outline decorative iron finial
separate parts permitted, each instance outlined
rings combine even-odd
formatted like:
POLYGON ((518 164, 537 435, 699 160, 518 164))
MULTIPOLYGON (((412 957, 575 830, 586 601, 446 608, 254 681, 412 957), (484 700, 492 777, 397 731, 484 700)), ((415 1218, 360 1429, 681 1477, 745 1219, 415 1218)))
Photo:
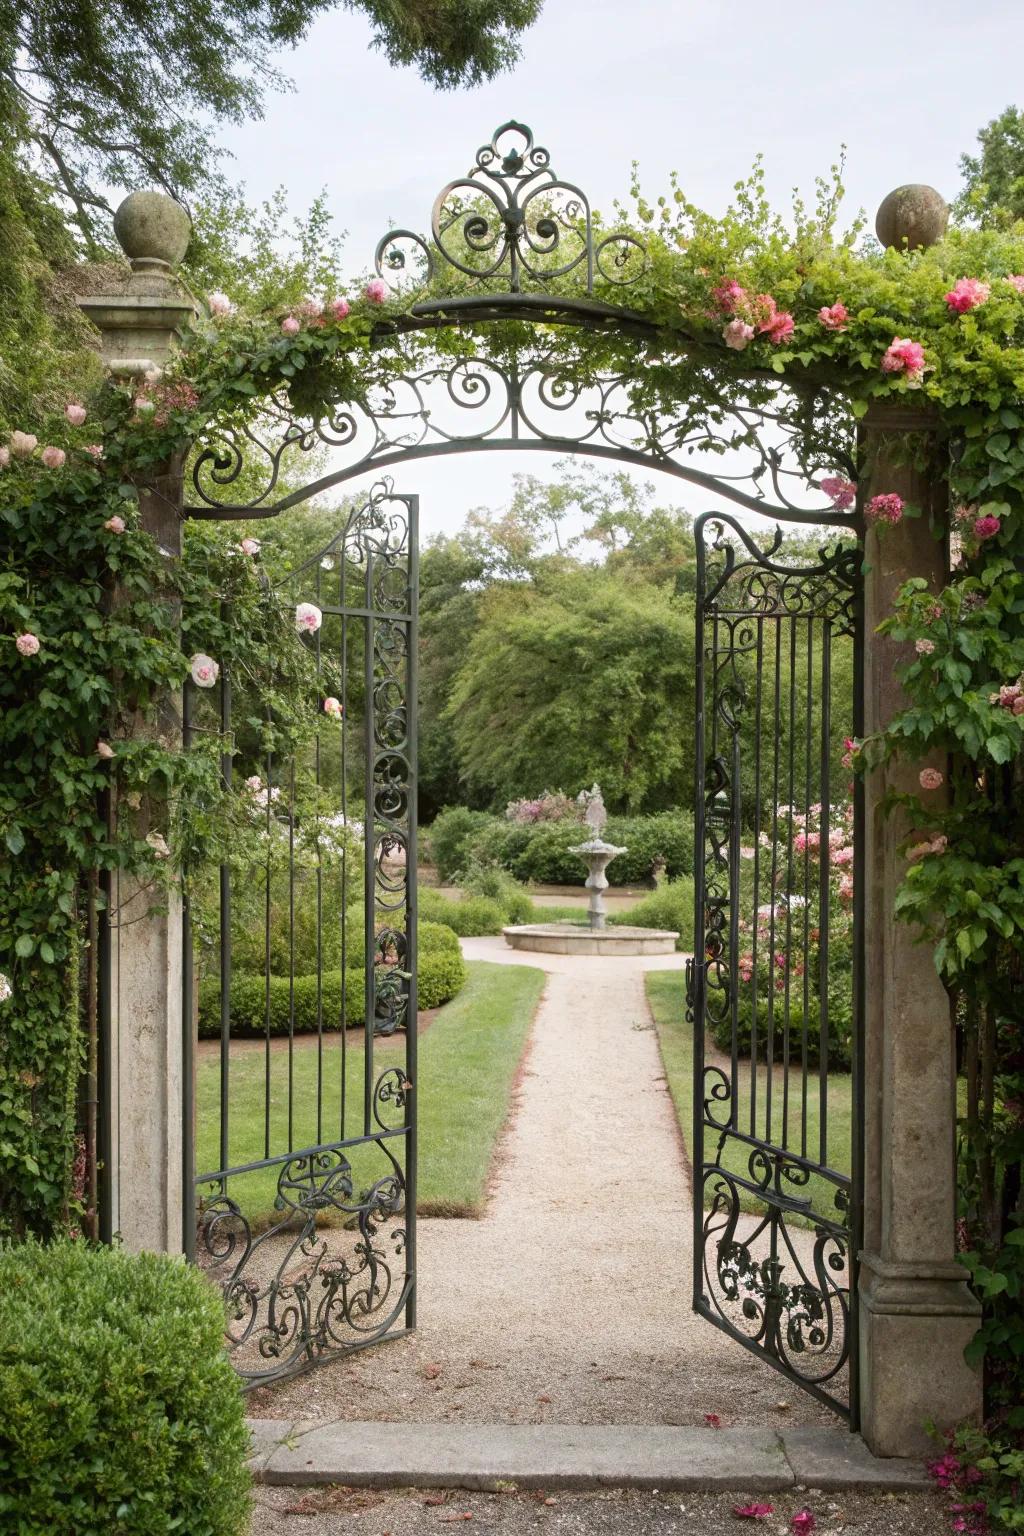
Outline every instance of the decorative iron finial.
POLYGON ((388 282, 408 275, 412 262, 417 280, 428 283, 445 267, 493 287, 496 277, 514 294, 526 287, 543 293, 554 280, 577 271, 585 278, 586 294, 591 295, 597 274, 610 283, 626 286, 642 274, 646 265, 645 247, 634 235, 622 231, 597 239, 590 202, 580 187, 555 175, 548 150, 536 144, 530 128, 511 119, 496 130, 489 142, 477 149, 472 169, 443 188, 433 204, 430 241, 408 229, 394 229, 379 242, 375 255, 375 271, 388 282))

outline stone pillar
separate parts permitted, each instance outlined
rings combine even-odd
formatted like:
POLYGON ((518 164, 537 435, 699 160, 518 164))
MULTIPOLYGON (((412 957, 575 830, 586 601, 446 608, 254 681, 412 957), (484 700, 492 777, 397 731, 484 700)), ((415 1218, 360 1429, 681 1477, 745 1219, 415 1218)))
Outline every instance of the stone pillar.
MULTIPOLYGON (((955 1255, 955 1087, 954 1031, 949 999, 936 973, 930 945, 916 942, 913 927, 895 917, 895 893, 907 867, 896 847, 914 825, 904 812, 886 813, 882 803, 887 793, 917 793, 920 768, 946 763, 902 760, 868 774, 865 787, 863 870, 865 967, 865 1203, 859 1289, 862 1432, 871 1450, 882 1456, 918 1456, 933 1446, 924 1425, 928 1420, 943 1428, 981 1413, 981 1375, 966 1365, 963 1353, 978 1324, 980 1310, 955 1255)), ((946 583, 947 541, 934 538, 932 516, 942 525, 948 507, 944 479, 936 470, 936 420, 931 414, 898 404, 874 406, 865 419, 862 444, 867 464, 866 496, 893 491, 922 510, 921 518, 866 530, 864 724, 868 735, 882 728, 905 704, 894 668, 907 659, 907 646, 876 634, 878 624, 891 613, 896 591, 910 577, 922 577, 937 589, 946 583), (915 466, 912 449, 931 448, 932 468, 915 466)))
MULTIPOLYGON (((99 1107, 105 1121, 104 1236, 119 1235, 126 1248, 181 1253, 183 1245, 182 1122, 183 1080, 182 983, 183 929, 181 895, 173 889, 166 898, 128 874, 115 875, 110 894, 110 1027, 103 1073, 107 1102, 99 1107)), ((177 330, 195 309, 172 275, 187 247, 191 226, 186 212, 170 198, 158 192, 136 192, 123 201, 115 217, 115 232, 132 266, 122 290, 83 298, 79 304, 99 330, 102 361, 116 375, 135 377, 162 366, 171 355, 177 330)), ((181 554, 182 464, 179 458, 137 483, 141 526, 153 535, 168 560, 181 554)), ((137 836, 162 830, 160 805, 144 802, 140 805, 114 804, 112 816, 131 817, 137 836)), ((139 735, 155 733, 172 742, 180 739, 181 723, 176 700, 167 699, 157 721, 137 721, 139 735)), ((179 615, 169 610, 168 623, 175 627, 179 615)))

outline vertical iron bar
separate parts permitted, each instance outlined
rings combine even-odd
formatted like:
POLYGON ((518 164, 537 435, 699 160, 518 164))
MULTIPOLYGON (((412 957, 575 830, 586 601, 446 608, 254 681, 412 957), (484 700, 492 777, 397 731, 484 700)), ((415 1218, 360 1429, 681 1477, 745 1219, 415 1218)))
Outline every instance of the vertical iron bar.
POLYGON ((704 1244, 704 1124, 703 1091, 705 1056, 706 969, 704 951, 706 865, 707 859, 705 809, 706 772, 705 721, 705 602, 706 566, 703 518, 695 526, 696 586, 695 623, 695 752, 694 839, 696 871, 694 913, 693 957, 691 962, 693 1035, 692 1127, 693 1143, 693 1244, 692 1289, 694 1307, 700 1308, 704 1302, 702 1259, 704 1244))
MULTIPOLYGON (((182 932, 181 1020, 182 1036, 182 1248, 188 1262, 195 1260, 196 1233, 195 1210, 195 1138, 196 1134, 195 1083, 194 971, 193 934, 189 884, 186 878, 183 891, 182 932)), ((182 708, 182 745, 185 752, 190 750, 193 738, 193 684, 187 679, 183 687, 182 708)))
POLYGON ((830 1025, 828 992, 829 970, 829 937, 831 925, 830 900, 830 852, 824 845, 824 830, 831 825, 831 624, 827 619, 823 622, 820 745, 820 778, 819 797, 821 805, 820 825, 823 830, 823 842, 819 858, 819 928, 818 951, 819 1035, 819 1157, 822 1164, 828 1166, 828 1067, 830 1044, 830 1025))
MULTIPOLYGON (((273 754, 269 747, 269 732, 266 762, 266 782, 265 830, 266 846, 264 920, 264 1157, 271 1157, 271 1111, 272 1093, 271 1070, 271 972, 272 916, 272 866, 271 847, 273 772, 273 754)), ((272 718, 268 709, 268 725, 272 718)))
MULTIPOLYGON (((808 1099, 809 1089, 808 1066, 808 1017, 810 1005, 810 977, 809 956, 810 934, 810 895, 811 887, 809 825, 811 816, 813 774, 812 761, 814 696, 813 679, 814 645, 814 612, 808 615, 806 642, 805 752, 804 771, 803 824, 805 838, 802 889, 803 896, 801 962, 802 974, 801 1083, 801 1156, 808 1157, 808 1099)), ((819 813, 819 862, 827 857, 827 841, 819 813)), ((828 620, 822 619, 823 634, 828 620)))
MULTIPOLYGON (((864 863, 866 843, 865 797, 863 776, 854 775, 854 822, 853 1033, 851 1056, 851 1096, 852 1100, 851 1155, 850 1245, 847 1263, 851 1302, 848 1328, 850 1336, 849 1372, 850 1422, 852 1431, 860 1427, 858 1257, 863 1245, 864 1138, 864 934, 865 914, 864 863)), ((858 741, 863 738, 865 714, 864 617, 863 579, 858 560, 853 567, 854 596, 852 605, 854 654, 853 735, 858 741)))
POLYGON ((419 560, 418 542, 419 498, 411 495, 408 500, 408 577, 407 674, 406 709, 409 765, 408 836, 406 855, 406 968, 410 974, 406 1038, 406 1075, 412 1086, 406 1097, 405 1116, 406 1142, 406 1261, 410 1284, 406 1310, 406 1326, 416 1327, 417 1297, 417 1254, 418 1120, 418 929, 418 606, 419 560))
POLYGON ((288 1083, 287 1100, 288 1151, 294 1150, 294 1056, 295 1030, 295 759, 293 755, 289 763, 288 812, 289 826, 288 830, 289 860, 288 884, 289 892, 289 1005, 287 1079, 288 1083))
POLYGON ((364 621, 365 650, 364 659, 364 734, 365 738, 364 783, 364 902, 365 986, 363 1115, 363 1135, 371 1134, 374 1061, 374 1024, 376 1008, 376 857, 377 831, 375 811, 376 725, 374 692, 376 619, 372 603, 373 548, 368 539, 365 546, 366 614, 364 621))
MULTIPOLYGON (((99 916, 98 935, 97 1011, 98 1027, 98 1115, 97 1140, 99 1219, 98 1226, 100 1241, 110 1244, 119 1225, 114 1206, 114 1182, 113 1178, 115 1143, 113 1076, 112 1065, 113 1041, 113 965, 111 919, 114 884, 111 872, 103 869, 100 874, 99 885, 104 901, 103 909, 99 916)), ((107 789, 102 792, 102 810, 108 842, 114 840, 114 795, 107 789)))
POLYGON ((782 635, 781 620, 776 616, 772 625, 774 636, 773 771, 772 796, 771 870, 768 895, 769 913, 769 946, 768 983, 766 996, 767 1026, 766 1055, 767 1060, 765 1141, 772 1142, 774 1097, 775 1001, 776 908, 778 876, 779 815, 778 810, 781 752, 780 732, 782 635))
MULTIPOLYGON (((232 962, 231 947, 231 883, 230 866, 222 863, 219 874, 220 1003, 220 1170, 229 1166, 229 1113, 230 1043, 232 962)), ((220 764, 222 781, 225 788, 230 790, 232 775, 231 730, 232 726, 232 688, 229 670, 226 666, 221 673, 221 721, 222 750, 220 764)), ((226 609, 222 613, 222 621, 229 622, 229 615, 226 609)))
MULTIPOLYGON (((347 1003, 347 929, 349 890, 349 870, 348 853, 349 847, 347 738, 348 732, 348 616, 342 613, 341 661, 342 711, 341 753, 341 805, 344 834, 342 849, 341 953, 341 1016, 340 1020, 341 1042, 340 1069, 340 1136, 343 1141, 346 1135, 347 1045, 348 1010, 347 1003)), ((343 540, 340 560, 341 606, 346 604, 347 558, 347 540, 343 540)))
POLYGON ((781 1146, 789 1147, 790 1055, 790 1037, 792 1021, 791 1002, 791 987, 793 963, 793 930, 792 907, 789 896, 792 892, 794 876, 793 856, 794 852, 793 811, 796 801, 796 673, 797 619, 790 617, 787 622, 789 634, 789 679, 788 766, 786 874, 787 899, 786 904, 782 1046, 783 1052, 783 1097, 781 1146))
POLYGON ((759 616, 757 620, 755 702, 755 739, 753 836, 754 842, 753 894, 751 924, 751 1044, 750 1136, 756 1136, 758 1037, 758 977, 759 937, 757 912, 759 904, 760 876, 761 832, 763 695, 762 678, 764 639, 764 620, 759 616))
MULTIPOLYGON (((314 742, 314 765, 316 800, 315 807, 317 840, 316 855, 316 929, 315 942, 316 978, 317 1074, 316 1117, 316 1142, 323 1143, 323 968, 322 945, 322 856, 321 823, 321 725, 323 717, 321 708, 314 742)), ((322 704, 322 674, 321 631, 317 630, 315 638, 315 659, 318 694, 318 705, 322 704)), ((321 566, 318 562, 316 569, 316 605, 322 606, 321 566)))

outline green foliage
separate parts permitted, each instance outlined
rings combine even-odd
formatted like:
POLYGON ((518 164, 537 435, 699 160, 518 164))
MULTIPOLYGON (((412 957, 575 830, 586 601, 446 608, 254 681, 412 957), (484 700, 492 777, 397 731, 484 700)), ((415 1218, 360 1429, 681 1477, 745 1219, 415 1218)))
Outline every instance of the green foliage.
POLYGON ((694 891, 692 877, 682 877, 675 880, 669 880, 626 911, 611 913, 608 918, 609 925, 644 927, 676 932, 680 935, 676 942, 677 951, 687 953, 692 952, 694 940, 694 891))
POLYGON ((465 897, 472 899, 482 898, 495 902, 501 909, 506 922, 514 924, 529 922, 533 915, 533 903, 527 891, 506 871, 496 865, 472 862, 462 872, 459 882, 465 897))
MULTIPOLYGON (((296 974, 295 978, 235 970, 232 975, 229 996, 232 1038, 258 1037, 287 1035, 293 1030, 298 1034, 364 1025, 366 969, 353 966, 348 971, 328 970, 319 974, 296 974)), ((457 994, 467 975, 455 931, 439 921, 426 920, 420 923, 417 983, 419 1008, 436 1008, 457 994)), ((198 1034, 204 1038, 220 1037, 221 991, 219 977, 209 976, 200 981, 198 1034)))
POLYGON ((636 810, 657 808, 681 799, 693 773, 692 737, 677 726, 693 714, 693 618, 669 595, 645 585, 636 589, 594 570, 565 571, 539 585, 487 592, 447 706, 462 772, 471 790, 487 791, 498 804, 557 782, 600 782, 608 804, 636 810))
POLYGON ((472 839, 491 819, 486 813, 473 811, 461 806, 450 806, 441 811, 431 825, 428 833, 430 854, 440 880, 444 883, 452 882, 469 864, 472 839))
POLYGON ((131 1531, 134 1536, 162 1536, 175 1529, 199 1536, 242 1536, 249 1519, 248 1437, 238 1382, 221 1346, 224 1322, 221 1298, 200 1272, 170 1258, 62 1241, 45 1246, 32 1241, 0 1249, 0 1526, 30 1536, 77 1536, 109 1530, 131 1531))
MULTIPOLYGON (((83 241, 92 247, 105 236, 107 188, 157 184, 178 195, 202 187, 217 157, 215 124, 261 118, 266 92, 289 86, 273 62, 275 55, 301 41, 317 18, 339 7, 339 0, 184 0, 172 9, 140 7, 127 0, 82 0, 72 8, 50 0, 5 0, 0 9, 0 104, 18 126, 21 142, 45 163, 49 177, 70 204, 83 241)), ((393 64, 417 66, 425 79, 442 89, 477 84, 507 68, 518 56, 518 36, 538 15, 540 0, 437 0, 428 7, 377 0, 340 0, 344 9, 361 13, 370 21, 372 42, 393 64)))
MULTIPOLYGON (((496 817, 490 819, 472 839, 467 849, 471 858, 500 865, 522 883, 585 885, 586 867, 580 856, 569 851, 586 838, 586 828, 576 822, 515 823, 496 817)), ((609 817, 604 835, 607 841, 628 850, 611 861, 606 872, 611 886, 637 884, 650 878, 656 862, 664 861, 666 874, 672 879, 693 873, 694 844, 693 819, 689 812, 668 811, 648 817, 609 817)))
POLYGON ((421 888, 418 897, 420 914, 426 920, 446 925, 462 937, 499 934, 507 921, 502 907, 495 901, 486 897, 472 897, 461 900, 452 900, 429 888, 421 888))
POLYGON ((980 130, 977 137, 981 152, 976 156, 963 155, 959 164, 965 183, 953 206, 957 217, 978 223, 983 227, 1005 227, 1024 217, 1024 114, 1010 106, 980 130))

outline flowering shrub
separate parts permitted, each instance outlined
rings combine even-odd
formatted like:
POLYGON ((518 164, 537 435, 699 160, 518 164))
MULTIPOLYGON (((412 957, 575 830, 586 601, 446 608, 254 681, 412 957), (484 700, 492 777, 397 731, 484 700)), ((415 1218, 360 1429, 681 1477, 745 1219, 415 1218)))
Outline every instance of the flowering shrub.
POLYGON ((579 799, 573 800, 562 792, 545 791, 540 797, 533 799, 527 798, 509 802, 505 812, 506 820, 518 824, 530 825, 540 822, 553 822, 570 820, 578 822, 582 821, 585 807, 579 799))
MULTIPOLYGON (((832 806, 829 824, 821 827, 822 805, 813 805, 805 811, 780 805, 772 818, 774 835, 761 831, 759 865, 761 881, 774 869, 775 888, 758 892, 768 897, 739 921, 741 948, 737 963, 741 989, 737 1010, 737 1037, 740 1050, 750 1054, 756 1037, 758 1059, 766 1059, 770 1039, 775 1060, 801 1061, 806 1048, 808 1065, 819 1064, 823 979, 827 995, 828 1063, 832 1069, 849 1069, 851 1063, 852 1017, 852 912, 853 881, 852 804, 832 806), (823 858, 827 865, 830 896, 827 976, 822 977, 820 889, 819 871, 823 858)), ((732 1020, 728 1015, 713 1026, 713 1038, 722 1049, 732 1048, 732 1020)), ((753 863, 754 848, 740 851, 747 865, 753 863)))

